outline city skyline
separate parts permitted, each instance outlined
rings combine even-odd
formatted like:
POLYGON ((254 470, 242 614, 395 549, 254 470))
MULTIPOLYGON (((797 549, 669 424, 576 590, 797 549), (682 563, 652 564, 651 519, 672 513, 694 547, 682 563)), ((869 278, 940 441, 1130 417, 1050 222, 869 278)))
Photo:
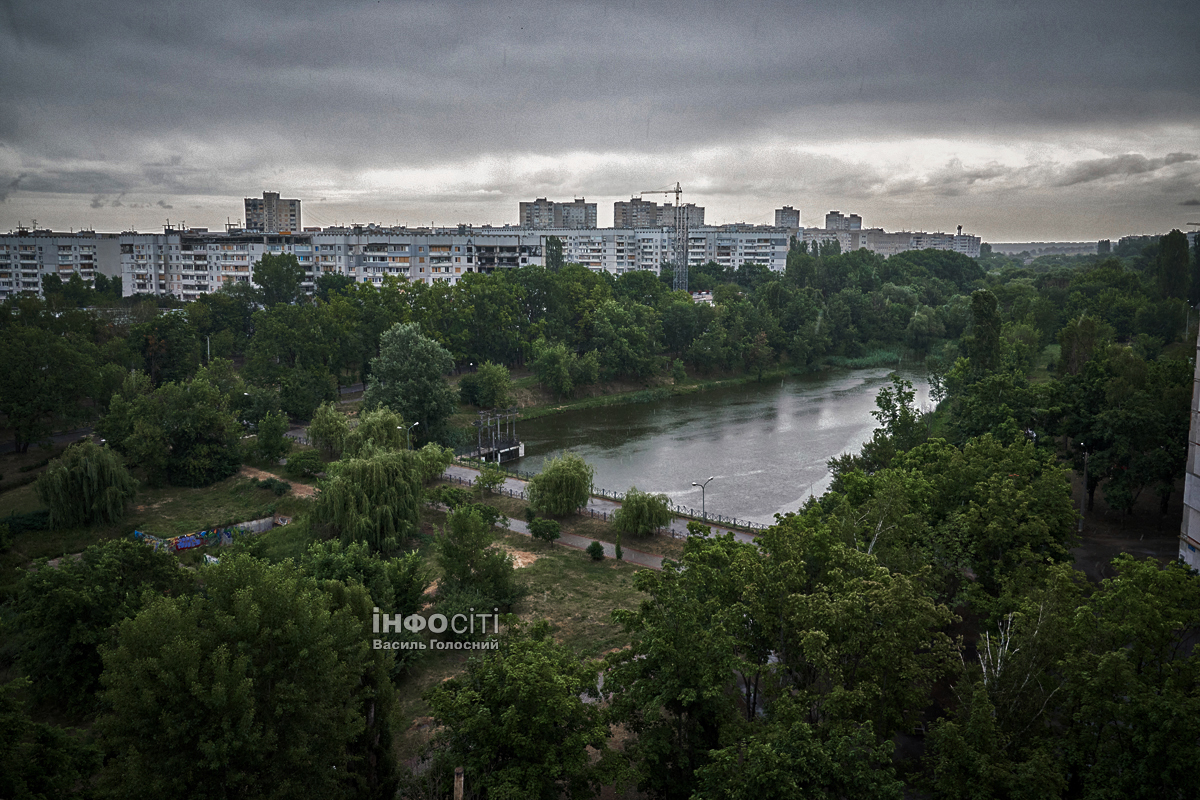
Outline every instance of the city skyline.
POLYGON ((804 6, 788 3, 493 3, 326 2, 143 4, 118 0, 106 4, 13 0, 0 26, 0 226, 154 230, 168 220, 213 228, 241 218, 244 198, 269 190, 304 201, 304 224, 515 225, 520 200, 585 198, 599 205, 599 226, 611 225, 612 203, 681 182, 685 201, 706 207, 709 222, 770 224, 780 206, 798 207, 805 227, 820 227, 826 212, 838 208, 888 230, 968 230, 990 241, 1083 241, 1170 230, 1200 219, 1200 66, 1184 3, 978 3, 968 10, 939 3, 804 6))

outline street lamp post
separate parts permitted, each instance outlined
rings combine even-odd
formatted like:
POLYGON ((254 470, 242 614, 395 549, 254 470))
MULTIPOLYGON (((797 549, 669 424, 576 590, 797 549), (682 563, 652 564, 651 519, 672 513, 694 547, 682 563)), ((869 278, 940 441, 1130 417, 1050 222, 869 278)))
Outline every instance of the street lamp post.
POLYGON ((406 432, 408 437, 408 449, 411 450, 411 432, 412 428, 417 426, 420 424, 418 420, 408 427, 406 432))
POLYGON ((707 520, 705 504, 705 488, 708 482, 714 479, 715 476, 711 476, 702 483, 692 482, 693 486, 701 488, 702 492, 702 517, 707 520))

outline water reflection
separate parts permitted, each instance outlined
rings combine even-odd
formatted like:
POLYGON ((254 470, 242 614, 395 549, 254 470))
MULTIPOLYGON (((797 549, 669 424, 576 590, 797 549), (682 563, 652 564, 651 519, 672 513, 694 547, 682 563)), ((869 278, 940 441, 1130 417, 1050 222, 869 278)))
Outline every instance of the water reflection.
MULTIPOLYGON (((888 381, 889 369, 830 372, 789 378, 779 382, 713 390, 651 403, 570 412, 521 424, 519 432, 526 445, 526 456, 518 465, 522 470, 537 471, 546 457, 570 448, 594 466, 597 486, 621 492, 634 485, 643 490, 668 494, 676 503, 699 508, 702 493, 690 483, 715 475, 705 492, 708 511, 769 523, 774 521, 774 514, 796 509, 811 492, 820 495, 830 483, 826 462, 833 457, 859 448, 874 430, 875 395, 888 381)), ((901 371, 914 384, 918 406, 928 407, 928 385, 922 372, 901 371)))

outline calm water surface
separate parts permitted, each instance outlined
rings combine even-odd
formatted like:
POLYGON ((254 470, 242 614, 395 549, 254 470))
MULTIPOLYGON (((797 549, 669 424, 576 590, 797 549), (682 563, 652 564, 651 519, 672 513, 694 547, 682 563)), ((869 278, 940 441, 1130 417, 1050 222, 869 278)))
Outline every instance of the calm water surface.
MULTIPOLYGON (((520 424, 518 432, 526 447, 526 457, 514 465, 525 471, 538 472, 545 458, 568 449, 578 453, 595 468, 595 486, 622 492, 631 487, 668 494, 676 504, 701 508, 701 491, 690 484, 714 477, 705 490, 707 511, 772 524, 775 514, 796 509, 811 494, 821 495, 831 479, 825 463, 832 457, 858 450, 877 425, 872 415, 878 390, 888 384, 889 369, 826 372, 768 383, 718 389, 651 403, 568 412, 520 424)), ((919 408, 929 407, 928 385, 923 373, 900 370, 913 383, 919 408)))

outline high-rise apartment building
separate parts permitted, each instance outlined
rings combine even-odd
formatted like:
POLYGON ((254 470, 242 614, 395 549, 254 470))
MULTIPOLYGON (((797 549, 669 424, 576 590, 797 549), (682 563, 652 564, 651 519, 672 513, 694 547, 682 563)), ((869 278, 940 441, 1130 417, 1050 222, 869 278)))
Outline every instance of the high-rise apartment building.
MULTIPOLYGON (((660 204, 635 197, 628 201, 618 201, 614 203, 614 228, 628 229, 664 227, 674 227, 676 223, 676 210, 672 203, 660 204)), ((687 202, 683 207, 689 229, 703 227, 705 209, 687 202)))
POLYGON ((801 227, 800 220, 800 209, 794 209, 790 206, 783 207, 774 211, 775 217, 774 226, 779 227, 793 229, 798 229, 801 227))
POLYGON ((836 210, 828 213, 825 218, 825 230, 861 230, 862 226, 862 221, 860 216, 856 214, 845 216, 836 210))
POLYGON ((586 203, 585 198, 576 198, 572 203, 566 203, 550 201, 546 198, 538 198, 533 202, 519 202, 519 225, 523 228, 551 228, 582 229, 595 228, 597 224, 597 203, 586 203))
POLYGON ((301 201, 297 199, 281 199, 278 193, 264 192, 262 198, 245 198, 245 229, 269 233, 287 233, 301 231, 301 201))

